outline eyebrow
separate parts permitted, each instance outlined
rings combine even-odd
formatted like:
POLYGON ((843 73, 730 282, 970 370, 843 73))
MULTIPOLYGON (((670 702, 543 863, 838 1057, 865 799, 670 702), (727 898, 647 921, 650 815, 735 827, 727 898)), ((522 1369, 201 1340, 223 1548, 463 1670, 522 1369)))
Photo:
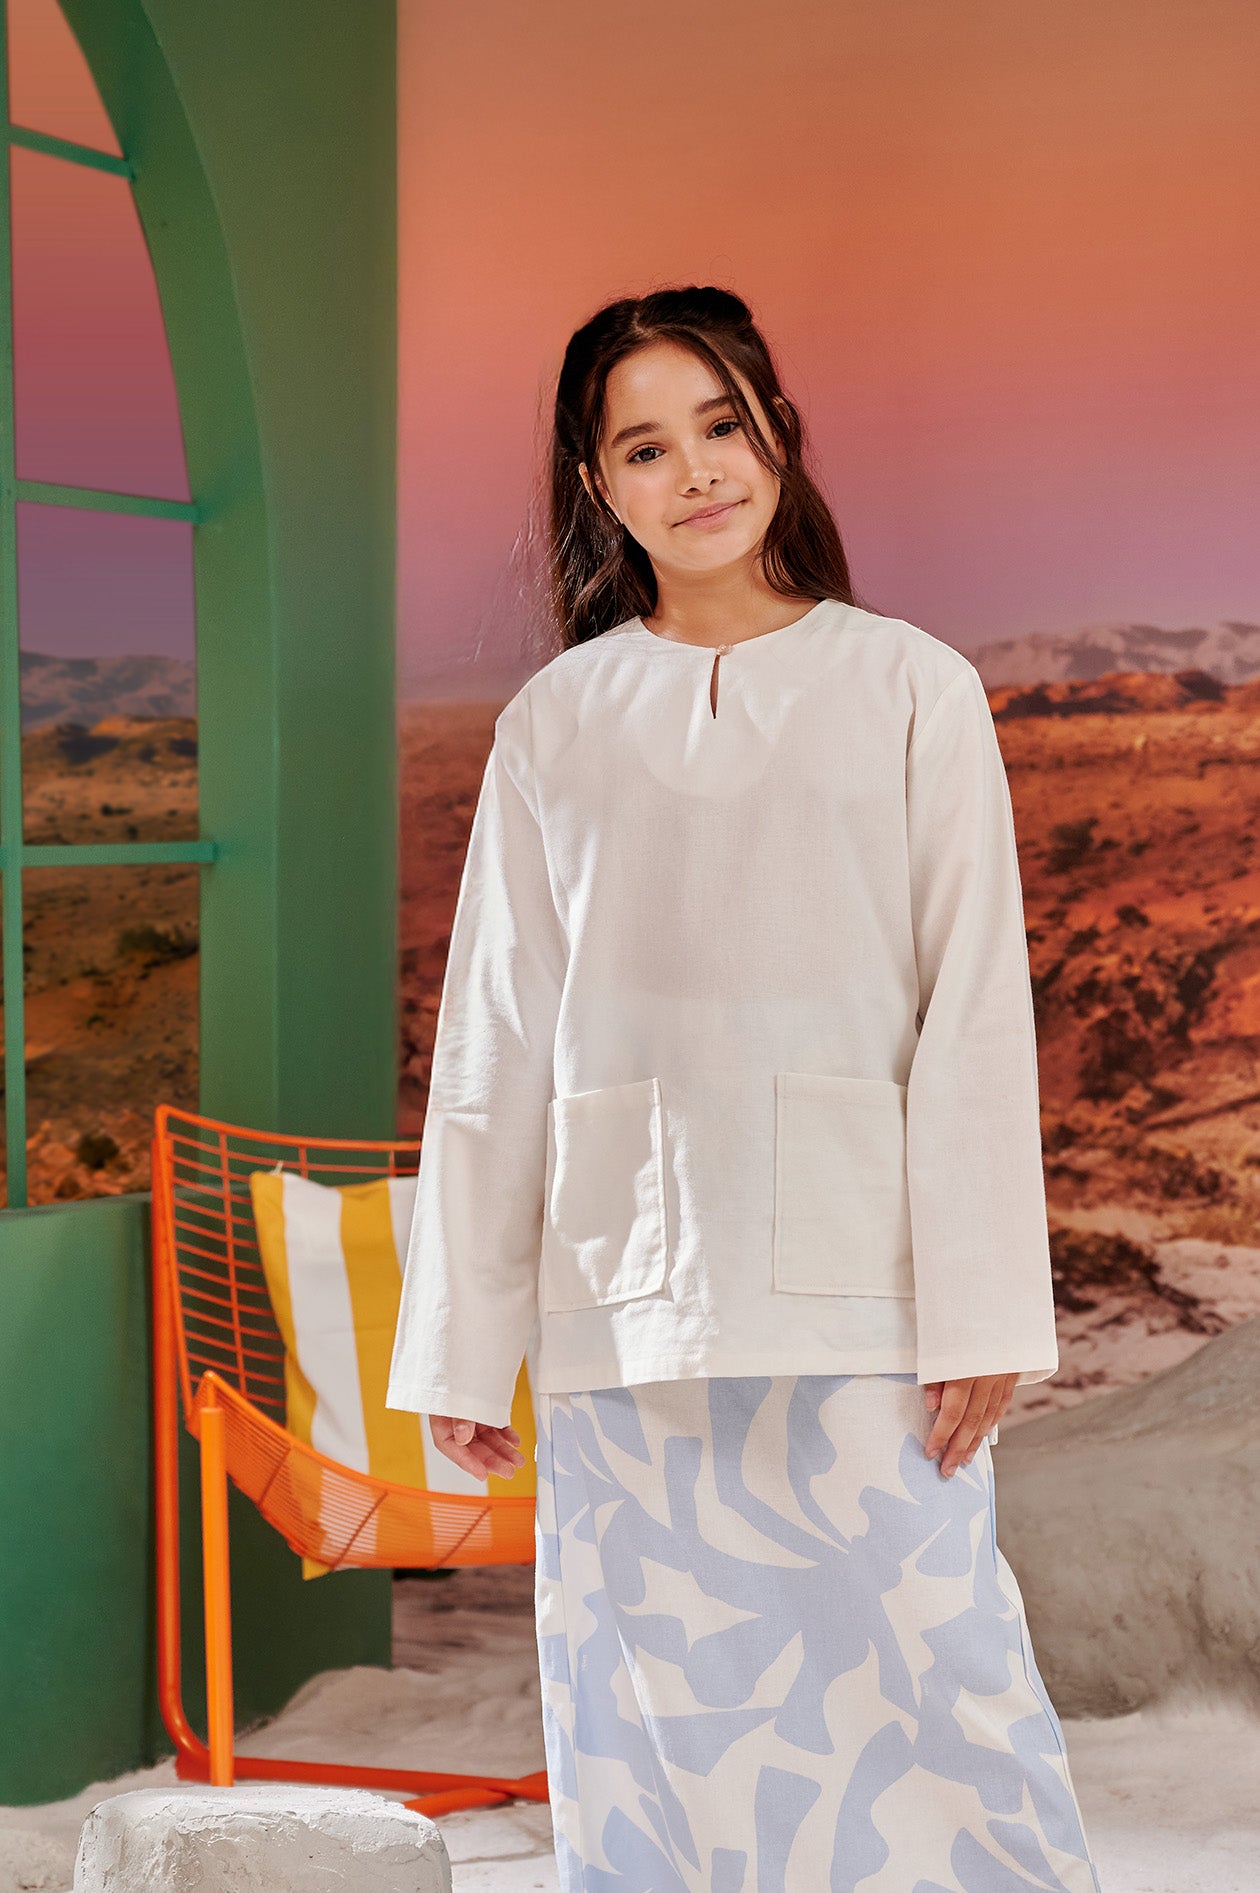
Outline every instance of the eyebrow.
MULTIPOLYGON (((643 435, 664 431, 664 424, 656 421, 646 421, 622 428, 609 444, 609 451, 613 451, 625 442, 643 435)), ((723 393, 700 402, 693 408, 693 413, 698 419, 716 407, 732 405, 729 395, 723 393)))

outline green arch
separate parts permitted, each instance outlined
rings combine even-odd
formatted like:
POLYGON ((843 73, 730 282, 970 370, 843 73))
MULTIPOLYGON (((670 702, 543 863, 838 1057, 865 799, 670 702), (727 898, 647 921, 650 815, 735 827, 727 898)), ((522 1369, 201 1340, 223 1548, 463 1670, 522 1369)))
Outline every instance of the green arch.
MULTIPOLYGON (((339 1135, 392 1135, 397 1087, 397 830, 394 603, 396 344, 395 19, 393 0, 348 9, 342 0, 218 0, 212 8, 165 0, 61 0, 135 175, 133 189, 157 277, 176 378, 194 502, 201 824, 218 855, 202 872, 200 1069, 203 1110, 260 1127, 339 1135)), ((58 1799, 167 1751, 154 1700, 147 1312, 147 1194, 0 1213, 0 1508, 9 1523, 0 1552, 0 1693, 10 1737, 0 1760, 0 1803, 58 1799)), ((233 1491, 239 1719, 270 1713, 318 1669, 389 1661, 389 1575, 350 1572, 303 1585, 296 1559, 233 1491)), ((190 1711, 199 1718, 196 1568, 184 1598, 190 1711)), ((185 1521, 196 1549, 196 1463, 185 1439, 185 1521)))

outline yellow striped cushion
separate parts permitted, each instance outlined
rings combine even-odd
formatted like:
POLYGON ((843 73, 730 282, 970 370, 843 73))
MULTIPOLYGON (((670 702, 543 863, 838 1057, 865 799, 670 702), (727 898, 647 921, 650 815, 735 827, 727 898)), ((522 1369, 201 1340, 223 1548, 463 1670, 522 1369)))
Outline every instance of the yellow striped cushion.
MULTIPOLYGON (((330 1187, 279 1169, 252 1173, 249 1178, 259 1246, 275 1318, 286 1347, 286 1426, 297 1438, 332 1459, 374 1476, 433 1491, 525 1496, 535 1493, 534 1420, 526 1366, 522 1363, 512 1405, 512 1424, 520 1434, 525 1462, 510 1480, 495 1474, 475 1479, 436 1449, 422 1416, 385 1407, 385 1399, 416 1187, 415 1175, 330 1187)), ((306 1576, 326 1569, 304 1559, 306 1576)))

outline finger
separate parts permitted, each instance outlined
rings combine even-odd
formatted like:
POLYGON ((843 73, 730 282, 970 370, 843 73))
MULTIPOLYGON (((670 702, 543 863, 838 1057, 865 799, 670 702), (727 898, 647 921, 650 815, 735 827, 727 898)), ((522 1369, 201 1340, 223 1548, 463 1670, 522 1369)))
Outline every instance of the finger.
POLYGON ((952 1476, 959 1466, 970 1465, 987 1429, 983 1422, 977 1428, 967 1427, 956 1435, 941 1463, 942 1474, 952 1476))
POLYGON ((993 1431, 1008 1408, 1016 1377, 1011 1375, 996 1383, 991 1393, 985 1409, 975 1426, 975 1438, 965 1457, 970 1460, 978 1449, 980 1443, 993 1431))
MULTIPOLYGON (((476 1480, 482 1480, 491 1472, 499 1473, 507 1464, 479 1438, 475 1438, 466 1445, 450 1440, 438 1442, 445 1456, 476 1480)), ((513 1466, 507 1469, 505 1476, 510 1476, 517 1469, 513 1466)))
POLYGON ((473 1455, 470 1447, 454 1443, 448 1428, 444 1434, 436 1426, 433 1430, 435 1443, 444 1456, 464 1471, 475 1477, 481 1476, 481 1467, 473 1455))
POLYGON ((493 1441, 498 1448, 510 1455, 515 1452, 520 1452, 520 1434, 510 1427, 483 1429, 483 1436, 493 1441))
POLYGON ((1010 1406, 1015 1377, 1010 1375, 997 1392, 988 1415, 986 1431, 993 1429, 1005 1414, 1010 1406))
POLYGON ((948 1445, 941 1454, 940 1469, 943 1476, 953 1476, 959 1464, 968 1463, 989 1424, 986 1418, 993 1404, 991 1383, 987 1380, 975 1383, 966 1409, 948 1445))
MULTIPOLYGON (((1006 1392, 1000 1387, 996 1390, 977 1429, 975 1441, 965 1456, 965 1463, 970 1463, 982 1442, 995 1430, 1010 1404, 1010 1393, 1009 1388, 1006 1392)), ((1015 1377, 1009 1376, 1008 1383, 1013 1384, 1015 1377)))
POLYGON ((940 1409, 925 1442, 925 1452, 932 1457, 939 1450, 943 1451, 967 1408, 972 1381, 953 1381, 942 1386, 940 1409))
POLYGON ((523 1455, 517 1455, 515 1449, 499 1445, 497 1436, 500 1430, 481 1425, 467 1450, 476 1456, 479 1477, 492 1473, 507 1478, 513 1477, 523 1460, 523 1455))
POLYGON ((510 1479, 519 1468, 518 1461, 510 1456, 511 1449, 502 1449, 495 1442, 494 1436, 504 1429, 481 1427, 479 1432, 477 1423, 452 1416, 430 1415, 430 1424, 435 1444, 455 1464, 474 1478, 481 1479, 491 1472, 510 1479))
POLYGON ((484 1441, 476 1441, 470 1450, 481 1449, 483 1473, 488 1474, 492 1473, 507 1479, 514 1477, 519 1468, 519 1463, 484 1441))
MULTIPOLYGON (((977 1425, 987 1407, 992 1384, 989 1376, 959 1385, 957 1403, 950 1409, 948 1389, 942 1407, 942 1421, 948 1412, 949 1428, 939 1449, 940 1472, 952 1471, 971 1442, 977 1425)), ((932 1452, 931 1435, 926 1450, 932 1452)))

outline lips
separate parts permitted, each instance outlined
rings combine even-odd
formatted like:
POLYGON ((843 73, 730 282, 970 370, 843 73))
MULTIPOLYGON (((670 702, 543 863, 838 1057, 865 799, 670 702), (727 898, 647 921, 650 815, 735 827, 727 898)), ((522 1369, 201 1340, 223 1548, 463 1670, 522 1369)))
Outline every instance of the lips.
POLYGON ((730 511, 741 502, 735 501, 698 511, 688 516, 682 523, 692 523, 696 521, 702 521, 717 517, 730 511))

